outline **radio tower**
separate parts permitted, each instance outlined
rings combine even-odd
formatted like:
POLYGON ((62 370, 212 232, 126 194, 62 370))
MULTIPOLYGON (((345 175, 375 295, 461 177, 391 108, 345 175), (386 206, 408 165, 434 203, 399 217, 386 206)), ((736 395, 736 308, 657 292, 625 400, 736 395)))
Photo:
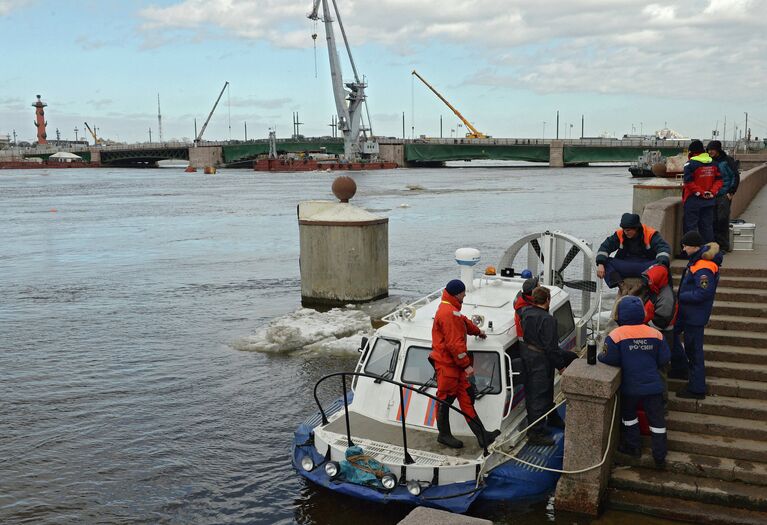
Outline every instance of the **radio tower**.
POLYGON ((47 123, 45 120, 45 114, 43 108, 48 105, 41 101, 41 96, 37 94, 37 102, 31 106, 36 108, 36 118, 35 125, 37 128, 37 134, 38 144, 47 144, 47 138, 46 129, 47 123))
POLYGON ((163 142, 162 128, 162 124, 160 108, 160 96, 158 92, 157 96, 158 106, 158 128, 159 142, 163 142))

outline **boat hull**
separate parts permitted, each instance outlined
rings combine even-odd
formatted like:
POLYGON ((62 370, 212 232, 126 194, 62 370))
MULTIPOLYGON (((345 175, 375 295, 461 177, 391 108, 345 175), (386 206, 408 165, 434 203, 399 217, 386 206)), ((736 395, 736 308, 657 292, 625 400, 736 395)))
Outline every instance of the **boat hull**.
POLYGON ((345 163, 334 161, 319 161, 312 159, 293 159, 278 158, 274 159, 259 159, 255 161, 253 167, 255 171, 288 172, 321 171, 352 171, 371 170, 394 169, 398 167, 397 163, 380 161, 372 162, 355 162, 345 163))
MULTIPOLYGON (((320 416, 318 412, 301 425, 295 432, 292 450, 292 463, 297 472, 309 481, 338 493, 372 502, 383 503, 394 501, 414 506, 425 506, 464 514, 476 500, 515 502, 529 501, 544 498, 553 491, 560 474, 546 471, 511 460, 490 471, 478 488, 473 481, 426 487, 418 496, 411 495, 404 485, 399 485, 393 490, 388 492, 374 488, 331 479, 325 474, 323 466, 326 458, 315 449, 312 432, 320 423, 320 416), (316 467, 309 473, 301 467, 301 460, 307 455, 311 456, 316 467)), ((555 446, 546 447, 525 445, 517 455, 527 462, 553 469, 562 469, 565 434, 559 429, 553 435, 555 446)), ((564 406, 558 409, 564 417, 564 406)))

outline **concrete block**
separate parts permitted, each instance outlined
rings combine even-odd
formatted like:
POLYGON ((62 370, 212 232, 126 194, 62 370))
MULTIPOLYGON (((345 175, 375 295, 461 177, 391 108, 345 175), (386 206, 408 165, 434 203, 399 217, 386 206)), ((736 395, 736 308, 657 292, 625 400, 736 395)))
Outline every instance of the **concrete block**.
POLYGON ((455 514, 445 511, 423 507, 417 507, 398 523, 398 525, 492 525, 491 521, 484 519, 476 518, 463 515, 455 514))
POLYGON ((589 365, 585 359, 577 359, 568 367, 562 377, 562 389, 570 399, 571 395, 584 396, 588 398, 597 398, 605 401, 613 397, 620 384, 620 369, 599 362, 595 365, 589 365))

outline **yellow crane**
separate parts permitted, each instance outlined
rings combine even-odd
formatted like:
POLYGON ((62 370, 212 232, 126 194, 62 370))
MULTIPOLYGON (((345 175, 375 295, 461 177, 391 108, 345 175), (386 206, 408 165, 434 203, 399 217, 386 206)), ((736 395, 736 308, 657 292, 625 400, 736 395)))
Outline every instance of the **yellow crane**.
POLYGON ((92 136, 94 141, 94 145, 99 145, 102 141, 102 140, 98 138, 96 134, 91 128, 86 121, 84 124, 86 128, 92 136))
POLYGON ((441 100, 448 106, 470 131, 466 135, 467 138, 488 138, 488 136, 478 130, 452 105, 432 86, 419 74, 414 69, 411 74, 415 76, 420 80, 441 100))

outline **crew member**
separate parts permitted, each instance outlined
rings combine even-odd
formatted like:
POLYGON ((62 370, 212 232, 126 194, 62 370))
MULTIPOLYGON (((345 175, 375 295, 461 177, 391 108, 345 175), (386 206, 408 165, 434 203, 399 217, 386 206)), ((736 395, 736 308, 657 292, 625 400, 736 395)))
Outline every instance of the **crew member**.
POLYGON ((641 457, 641 443, 637 407, 641 401, 648 420, 652 437, 652 453, 657 468, 665 468, 665 460, 667 452, 667 440, 663 398, 664 385, 659 369, 665 366, 670 360, 670 350, 661 333, 657 330, 643 324, 645 313, 642 302, 637 296, 626 296, 621 298, 617 306, 618 322, 619 326, 610 332, 605 342, 606 350, 599 355, 599 360, 608 365, 620 367, 622 372, 621 391, 621 412, 623 431, 619 451, 635 457, 641 457))
POLYGON ((652 327, 662 331, 672 328, 677 312, 676 302, 669 277, 669 270, 665 265, 655 264, 650 267, 641 274, 643 286, 640 291, 640 298, 644 298, 645 317, 644 324, 651 323, 652 327))
POLYGON ((683 193, 682 197, 684 205, 683 232, 698 231, 706 243, 714 241, 714 218, 716 202, 715 198, 722 186, 722 177, 718 166, 704 149, 703 144, 700 140, 694 140, 689 144, 688 162, 684 165, 683 188, 683 193))
POLYGON ((720 249, 724 251, 731 251, 729 239, 729 226, 731 207, 731 201, 738 188, 740 179, 737 163, 723 151, 721 142, 713 139, 706 148, 710 156, 717 165, 722 176, 722 187, 716 195, 716 207, 714 225, 714 240, 720 245, 720 249))
POLYGON ((533 305, 531 292, 538 286, 538 279, 530 277, 523 282, 522 289, 517 294, 512 305, 515 311, 515 322, 516 332, 519 339, 522 339, 523 335, 520 313, 523 308, 533 305))
POLYGON ((437 398, 447 403, 439 403, 437 415, 438 442, 452 448, 461 448, 464 444, 452 435, 450 427, 450 406, 457 398, 461 410, 465 415, 468 425, 477 438, 479 445, 483 448, 491 444, 500 433, 499 429, 492 432, 484 431, 474 407, 474 396, 477 390, 470 381, 474 374, 471 358, 467 350, 467 334, 477 336, 484 340, 487 335, 469 319, 460 313, 465 293, 465 284, 460 280, 456 279, 448 282, 443 292, 441 302, 435 315, 432 330, 432 351, 429 358, 435 369, 437 380, 437 398))
MULTIPOLYGON (((520 311, 524 340, 520 345, 520 355, 526 368, 525 393, 528 425, 532 424, 553 408, 553 392, 554 370, 565 368, 578 356, 573 352, 561 350, 558 344, 557 320, 549 313, 551 294, 548 288, 538 286, 531 292, 533 305, 524 308, 520 311)), ((527 430, 528 443, 532 445, 553 445, 554 441, 546 428, 546 423, 553 427, 564 428, 564 423, 557 411, 552 411, 546 419, 542 419, 527 430)))
POLYGON ((596 259, 597 267, 597 277, 604 278, 607 285, 612 288, 618 285, 627 277, 639 277, 644 270, 653 264, 659 263, 669 267, 671 248, 658 231, 641 223, 639 215, 632 213, 624 213, 621 218, 620 229, 605 239, 599 248, 596 259), (613 258, 609 256, 612 252, 616 252, 613 258))
POLYGON ((703 349, 704 327, 708 323, 712 310, 719 277, 719 268, 723 257, 716 242, 705 244, 699 232, 692 231, 685 234, 681 240, 682 248, 690 260, 682 276, 678 292, 679 311, 674 333, 674 347, 672 351, 670 378, 688 379, 688 384, 676 393, 677 397, 696 399, 704 399, 706 395, 704 356, 703 349), (684 345, 681 344, 680 333, 684 333, 684 345))

